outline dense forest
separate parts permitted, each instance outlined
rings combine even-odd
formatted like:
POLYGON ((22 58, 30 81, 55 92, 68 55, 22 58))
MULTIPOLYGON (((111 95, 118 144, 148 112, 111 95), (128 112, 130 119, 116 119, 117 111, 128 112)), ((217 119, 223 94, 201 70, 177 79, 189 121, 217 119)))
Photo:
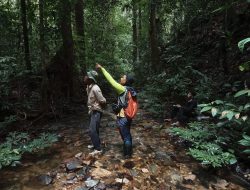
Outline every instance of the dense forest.
MULTIPOLYGON (((61 123, 75 115, 81 114, 83 122, 87 121, 87 96, 84 83, 84 77, 88 71, 94 70, 98 62, 117 78, 124 73, 132 73, 135 80, 135 88, 138 92, 139 112, 136 118, 134 130, 145 129, 146 134, 152 138, 168 139, 166 142, 184 150, 186 155, 197 162, 199 166, 214 172, 229 171, 237 175, 238 184, 250 189, 250 119, 250 0, 184 0, 121 0, 66 0, 62 1, 54 0, 1 0, 0 5, 0 141, 0 180, 12 166, 24 168, 23 162, 31 157, 44 154, 62 141, 60 126, 52 129, 51 123, 61 123), (197 116, 182 126, 172 126, 163 119, 169 117, 173 104, 185 104, 186 93, 195 92, 198 106, 195 111, 197 116), (157 124, 144 124, 149 118, 157 124), (152 136, 149 130, 156 132, 156 136, 152 136), (163 129, 167 133, 161 138, 163 129)), ((115 101, 116 95, 103 77, 98 75, 98 83, 109 105, 115 101)), ((141 189, 182 189, 179 183, 165 186, 151 175, 147 180, 155 184, 141 189)), ((94 185, 86 187, 100 189, 140 189, 137 185, 130 186, 122 180, 109 187, 106 181, 103 188, 94 185)), ((194 185, 196 179, 192 179, 188 189, 201 189, 194 185)), ((123 173, 119 178, 132 180, 123 173)), ((57 158, 60 165, 64 158, 57 158)), ((55 184, 57 178, 47 174, 53 179, 55 184)), ((142 157, 151 157, 145 152, 142 157)), ((113 122, 108 119, 107 126, 113 122)), ((61 189, 55 186, 51 189, 61 189)), ((21 187, 13 189, 27 189, 21 187)), ((141 144, 136 145, 139 149, 141 144)), ((43 189, 37 187, 32 189, 43 189)), ((147 173, 144 168, 143 173, 147 173)))

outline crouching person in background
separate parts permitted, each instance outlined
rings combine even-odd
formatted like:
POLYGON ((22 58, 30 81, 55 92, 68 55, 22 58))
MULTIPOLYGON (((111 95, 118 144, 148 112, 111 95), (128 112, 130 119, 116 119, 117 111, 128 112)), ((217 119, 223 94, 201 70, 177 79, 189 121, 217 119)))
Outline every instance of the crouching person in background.
POLYGON ((176 121, 170 125, 174 125, 179 126, 180 124, 184 124, 188 122, 190 118, 194 117, 196 116, 197 100, 194 98, 195 94, 194 92, 189 91, 187 95, 187 102, 182 106, 178 104, 177 105, 173 105, 171 111, 170 115, 170 119, 165 119, 165 121, 171 121, 169 122, 176 121))

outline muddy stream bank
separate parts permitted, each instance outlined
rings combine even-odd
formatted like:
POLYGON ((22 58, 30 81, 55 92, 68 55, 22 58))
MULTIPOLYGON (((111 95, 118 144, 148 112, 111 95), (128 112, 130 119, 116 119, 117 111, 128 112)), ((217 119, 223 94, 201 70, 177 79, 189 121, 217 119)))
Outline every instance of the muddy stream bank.
POLYGON ((9 167, 5 168, 0 171, 0 190, 31 190, 35 189, 44 190, 68 190, 105 189, 109 190, 124 189, 129 189, 133 190, 142 189, 163 189, 185 189, 189 190, 216 189, 236 189, 234 190, 248 189, 248 187, 244 187, 235 180, 230 180, 230 174, 224 177, 217 172, 209 170, 203 167, 186 154, 184 148, 173 145, 176 143, 171 141, 168 132, 170 127, 166 124, 159 123, 147 117, 142 110, 141 110, 133 125, 132 130, 134 149, 134 153, 131 159, 124 160, 122 154, 122 142, 119 134, 117 130, 114 126, 116 123, 107 116, 103 116, 100 132, 104 154, 93 157, 89 156, 90 151, 86 146, 91 142, 88 133, 88 119, 85 112, 77 115, 68 117, 57 122, 50 123, 40 127, 57 134, 60 140, 52 146, 46 149, 33 154, 25 154, 21 161, 21 165, 16 167, 9 167))

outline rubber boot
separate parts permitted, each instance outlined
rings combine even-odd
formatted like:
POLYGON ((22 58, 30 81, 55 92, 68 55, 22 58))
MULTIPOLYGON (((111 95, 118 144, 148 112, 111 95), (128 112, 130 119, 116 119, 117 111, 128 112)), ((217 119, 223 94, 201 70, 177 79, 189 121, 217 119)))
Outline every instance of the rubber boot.
POLYGON ((132 145, 128 144, 125 144, 124 147, 124 155, 125 159, 127 159, 132 157, 132 145))
POLYGON ((124 157, 128 154, 127 151, 125 143, 123 145, 123 153, 124 157))

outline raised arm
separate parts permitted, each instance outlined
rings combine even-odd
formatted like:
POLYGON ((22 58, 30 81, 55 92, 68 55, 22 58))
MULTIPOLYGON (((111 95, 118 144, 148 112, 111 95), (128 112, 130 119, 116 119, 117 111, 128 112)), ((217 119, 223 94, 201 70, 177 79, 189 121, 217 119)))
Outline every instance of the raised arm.
POLYGON ((106 79, 110 84, 116 91, 119 95, 123 93, 124 91, 125 93, 126 88, 122 85, 114 80, 112 76, 106 71, 107 70, 100 65, 98 64, 97 63, 96 68, 101 70, 101 71, 105 77, 106 79))

